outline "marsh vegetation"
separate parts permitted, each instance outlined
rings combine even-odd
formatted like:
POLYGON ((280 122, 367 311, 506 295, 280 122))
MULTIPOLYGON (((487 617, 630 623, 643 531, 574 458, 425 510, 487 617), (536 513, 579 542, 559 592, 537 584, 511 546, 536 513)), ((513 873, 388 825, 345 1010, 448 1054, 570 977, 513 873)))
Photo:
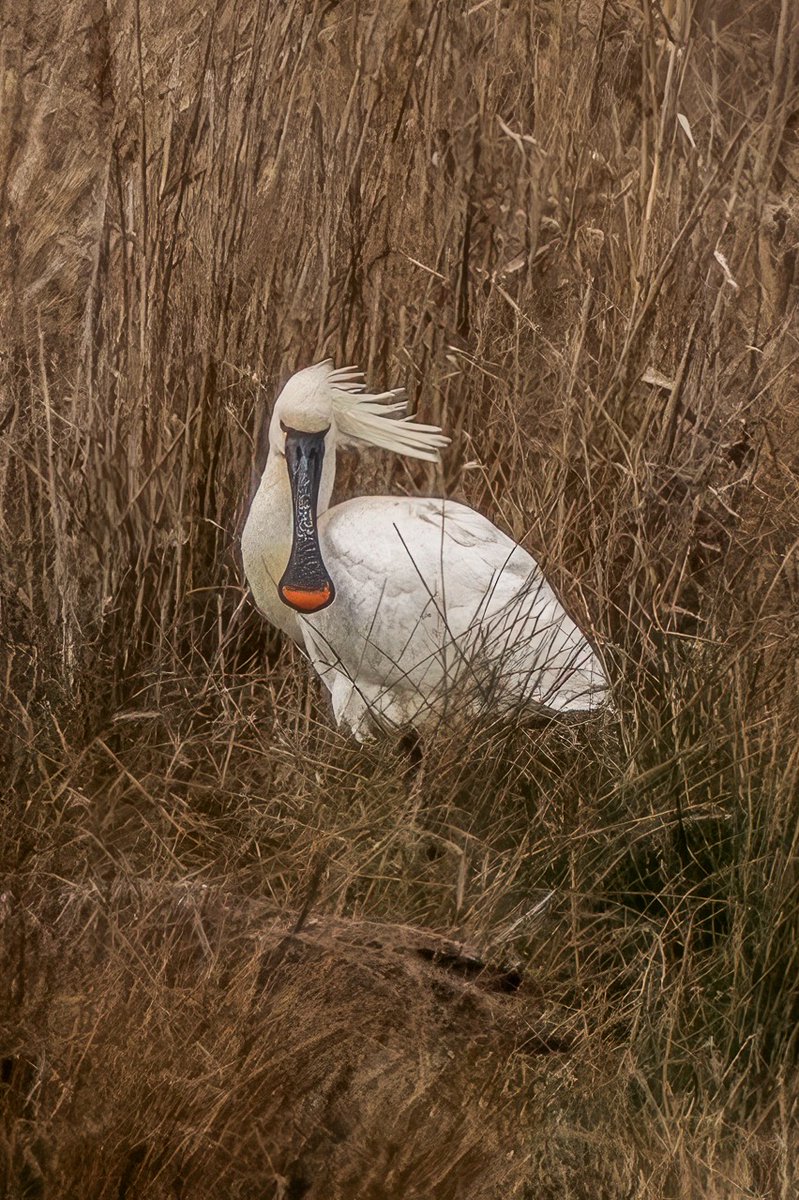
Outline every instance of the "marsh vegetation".
POLYGON ((609 0, 392 4, 27 0, 2 20, 0 462, 3 810, 0 1005, 0 1192, 11 1197, 319 1197, 786 1200, 796 1192, 799 852, 797 248, 799 244, 799 26, 791 0, 609 0), (270 402, 290 371, 325 356, 360 365, 382 386, 407 386, 413 408, 454 437, 441 468, 373 453, 341 460, 337 491, 446 494, 478 508, 532 552, 604 653, 618 714, 588 724, 464 720, 424 740, 413 764, 401 740, 358 746, 336 730, 308 665, 259 616, 245 592, 237 549, 270 402))

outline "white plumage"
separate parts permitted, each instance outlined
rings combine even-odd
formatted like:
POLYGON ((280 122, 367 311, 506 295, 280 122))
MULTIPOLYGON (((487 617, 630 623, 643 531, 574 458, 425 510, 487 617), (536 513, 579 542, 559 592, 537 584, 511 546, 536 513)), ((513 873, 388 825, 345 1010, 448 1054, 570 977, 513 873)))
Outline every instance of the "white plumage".
POLYGON ((352 440, 435 462, 447 440, 437 427, 419 425, 406 415, 400 390, 370 396, 354 367, 336 371, 329 360, 293 375, 279 396, 270 422, 269 457, 242 535, 243 566, 257 604, 270 621, 303 646, 331 695, 335 719, 361 740, 376 733, 411 725, 418 729, 463 710, 503 712, 525 704, 556 712, 590 710, 606 700, 606 678, 594 650, 564 609, 533 558, 483 516, 462 504, 433 498, 361 497, 330 507, 337 444, 352 440))

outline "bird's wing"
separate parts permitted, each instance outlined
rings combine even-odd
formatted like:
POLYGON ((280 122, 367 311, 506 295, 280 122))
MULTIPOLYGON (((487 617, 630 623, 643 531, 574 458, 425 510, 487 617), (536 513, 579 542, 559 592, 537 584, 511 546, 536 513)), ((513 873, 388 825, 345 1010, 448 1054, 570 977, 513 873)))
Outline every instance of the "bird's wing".
POLYGON ((483 516, 461 504, 426 498, 374 498, 353 500, 329 510, 320 524, 321 547, 330 571, 339 575, 338 594, 345 593, 348 604, 363 612, 378 600, 409 616, 414 609, 413 598, 422 608, 432 599, 460 633, 483 604, 493 610, 533 574, 541 574, 533 558, 483 516))
POLYGON ((536 628, 580 636, 532 557, 482 515, 460 504, 425 498, 359 498, 330 509, 320 520, 320 539, 323 557, 336 587, 336 601, 330 608, 306 619, 311 632, 309 650, 320 672, 337 670, 362 686, 436 688, 451 674, 463 674, 478 653, 484 660, 510 662, 510 651, 521 639, 525 645, 536 628))
POLYGON ((414 502, 415 530, 424 522, 434 527, 439 547, 443 539, 453 552, 445 557, 443 587, 453 619, 448 625, 468 659, 472 673, 479 681, 483 702, 495 706, 532 700, 556 711, 587 710, 604 701, 607 684, 604 671, 593 648, 563 606, 535 560, 481 514, 463 505, 430 500, 414 502))

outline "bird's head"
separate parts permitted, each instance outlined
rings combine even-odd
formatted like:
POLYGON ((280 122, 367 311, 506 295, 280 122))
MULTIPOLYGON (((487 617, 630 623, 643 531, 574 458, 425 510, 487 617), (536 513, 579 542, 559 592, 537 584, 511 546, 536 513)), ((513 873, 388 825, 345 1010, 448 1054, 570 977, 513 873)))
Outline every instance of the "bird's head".
POLYGON ((335 588, 322 559, 318 541, 317 506, 325 454, 335 453, 336 444, 349 442, 379 447, 399 454, 439 462, 439 449, 450 441, 438 427, 416 424, 408 414, 402 388, 376 394, 368 393, 360 371, 353 367, 334 369, 331 359, 297 372, 287 382, 275 403, 269 430, 270 450, 285 457, 292 492, 294 519, 291 558, 277 588, 284 603, 302 613, 316 612, 328 606, 335 598, 335 588))
POLYGON ((366 444, 407 456, 438 462, 440 449, 450 441, 436 426, 418 424, 408 415, 404 389, 392 389, 382 393, 367 393, 362 372, 355 367, 335 369, 329 359, 297 372, 286 383, 275 402, 270 425, 270 447, 280 453, 285 453, 286 430, 324 436, 327 448, 336 443, 366 444))

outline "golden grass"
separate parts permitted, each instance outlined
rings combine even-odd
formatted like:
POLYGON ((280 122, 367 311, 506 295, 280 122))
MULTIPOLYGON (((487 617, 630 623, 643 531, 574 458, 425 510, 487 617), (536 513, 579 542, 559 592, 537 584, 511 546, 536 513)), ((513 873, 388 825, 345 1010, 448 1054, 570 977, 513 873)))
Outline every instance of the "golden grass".
POLYGON ((5 816, 0 834, 4 963, 0 1006, 0 1191, 12 1197, 297 1197, 776 1198, 795 1194, 798 895, 799 405, 797 401, 798 23, 791 1, 715 4, 698 0, 268 5, 28 0, 2 25, 0 515, 5 816), (359 748, 337 733, 306 664, 259 619, 244 591, 236 549, 270 400, 289 371, 327 355, 361 365, 380 386, 405 385, 420 414, 454 435, 443 470, 375 455, 345 461, 338 491, 442 491, 478 507, 529 548, 604 648, 619 715, 575 726, 527 722, 448 729, 425 741, 417 768, 402 743, 359 748))

